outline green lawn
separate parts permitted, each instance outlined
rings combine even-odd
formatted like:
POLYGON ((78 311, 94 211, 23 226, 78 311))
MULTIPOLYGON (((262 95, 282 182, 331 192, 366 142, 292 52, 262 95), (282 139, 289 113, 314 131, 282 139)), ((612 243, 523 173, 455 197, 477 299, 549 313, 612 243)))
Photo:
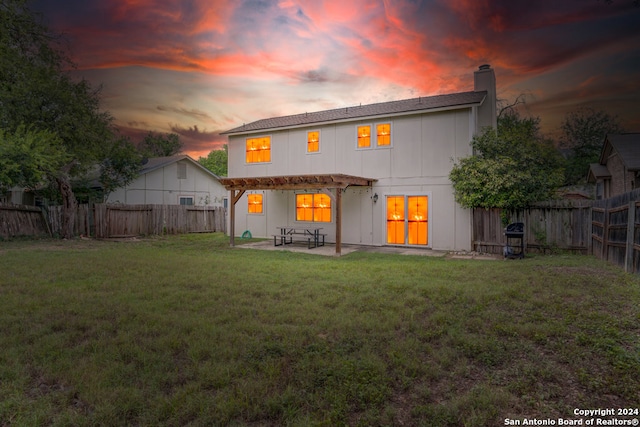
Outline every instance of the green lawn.
POLYGON ((526 260, 498 261, 459 260, 431 257, 354 253, 338 258, 299 253, 228 248, 228 239, 218 233, 129 241, 0 241, 0 426, 84 425, 192 426, 219 425, 323 425, 488 426, 505 425, 505 418, 572 419, 574 409, 639 407, 640 400, 640 278, 588 256, 529 256, 526 260))

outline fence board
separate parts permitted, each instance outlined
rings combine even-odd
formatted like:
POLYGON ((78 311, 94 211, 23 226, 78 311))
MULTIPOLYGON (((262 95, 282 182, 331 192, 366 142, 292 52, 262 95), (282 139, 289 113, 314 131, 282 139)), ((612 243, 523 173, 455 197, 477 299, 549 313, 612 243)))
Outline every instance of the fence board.
POLYGON ((0 204, 0 237, 7 238, 21 236, 50 236, 50 231, 45 216, 40 208, 32 206, 0 204))
MULTIPOLYGON (((97 204, 93 205, 79 205, 74 224, 74 231, 76 235, 94 236, 98 238, 109 238, 201 232, 226 232, 226 209, 220 207, 166 205, 132 205, 97 204)), ((39 236, 60 234, 62 227, 62 206, 50 206, 45 210, 34 206, 0 205, 0 237, 6 238, 18 236, 39 236)))

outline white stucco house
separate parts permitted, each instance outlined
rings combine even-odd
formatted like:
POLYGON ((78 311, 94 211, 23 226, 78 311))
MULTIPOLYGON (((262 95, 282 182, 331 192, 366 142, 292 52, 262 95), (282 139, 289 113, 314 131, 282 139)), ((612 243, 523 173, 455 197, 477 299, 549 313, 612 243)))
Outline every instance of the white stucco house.
POLYGON ((484 127, 496 127, 496 84, 494 70, 486 64, 474 72, 474 91, 416 98, 259 120, 227 131, 229 152, 228 178, 220 178, 229 193, 229 227, 231 240, 249 230, 254 237, 272 237, 281 226, 321 227, 327 242, 336 243, 336 252, 340 253, 342 244, 409 246, 446 250, 470 250, 472 246, 471 212, 455 203, 453 188, 448 176, 456 160, 472 155, 471 138, 484 127))
POLYGON ((176 155, 178 156, 149 158, 143 166, 137 178, 128 185, 120 188, 109 194, 106 203, 138 204, 186 205, 207 206, 223 206, 224 200, 227 196, 227 192, 220 182, 217 176, 187 155, 176 155))

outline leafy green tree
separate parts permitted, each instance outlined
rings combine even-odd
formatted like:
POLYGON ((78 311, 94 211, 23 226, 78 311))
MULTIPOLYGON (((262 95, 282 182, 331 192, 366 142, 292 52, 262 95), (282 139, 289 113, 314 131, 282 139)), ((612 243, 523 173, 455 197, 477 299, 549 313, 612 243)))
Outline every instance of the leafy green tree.
POLYGON ((24 126, 20 126, 14 134, 0 129, 0 188, 10 188, 16 186, 21 186, 32 189, 46 181, 48 176, 56 171, 60 164, 69 160, 58 137, 49 131, 37 131, 27 130, 24 126))
POLYGON ((145 157, 163 157, 172 156, 180 153, 183 148, 183 144, 180 140, 178 135, 174 133, 166 134, 161 133, 149 132, 145 137, 140 146, 140 150, 145 157))
POLYGON ((561 146, 569 151, 566 162, 565 173, 565 185, 577 184, 585 181, 591 163, 598 163, 605 137, 609 133, 621 133, 623 130, 616 117, 603 111, 590 108, 581 108, 576 111, 568 113, 561 125, 562 134, 561 139, 561 146))
POLYGON ((545 139, 540 132, 538 118, 521 118, 515 110, 500 116, 497 131, 491 128, 484 129, 482 133, 474 137, 471 143, 476 155, 460 160, 453 168, 449 176, 454 186, 456 201, 466 208, 500 208, 511 210, 523 208, 536 201, 546 200, 553 197, 556 189, 562 184, 563 179, 562 158, 550 140, 545 139))
MULTIPOLYGON (((41 185, 54 184, 59 194, 63 204, 62 237, 72 237, 77 203, 71 183, 72 178, 81 177, 93 168, 110 164, 107 160, 113 156, 130 164, 126 167, 120 166, 120 170, 129 170, 139 165, 139 156, 126 157, 126 153, 131 153, 130 143, 116 135, 111 125, 112 118, 108 112, 101 111, 99 105, 99 90, 92 88, 86 80, 74 81, 66 71, 74 66, 57 43, 61 40, 51 33, 29 9, 25 0, 0 0, 0 128, 8 141, 6 149, 15 152, 20 150, 20 141, 34 145, 40 160, 47 162, 47 168, 33 169, 43 181, 41 185), (29 126, 25 135, 24 126, 29 126)), ((11 164, 6 167, 28 169, 38 163, 31 159, 13 155, 11 164)), ((131 175, 124 174, 108 184, 113 186, 118 179, 121 185, 126 184, 131 175)), ((21 184, 35 185, 31 176, 25 176, 21 184)), ((116 177, 115 168, 105 176, 116 177)))
POLYGON ((199 157, 198 162, 206 168, 218 176, 227 176, 228 170, 228 146, 226 143, 223 147, 223 149, 213 150, 205 157, 199 157))

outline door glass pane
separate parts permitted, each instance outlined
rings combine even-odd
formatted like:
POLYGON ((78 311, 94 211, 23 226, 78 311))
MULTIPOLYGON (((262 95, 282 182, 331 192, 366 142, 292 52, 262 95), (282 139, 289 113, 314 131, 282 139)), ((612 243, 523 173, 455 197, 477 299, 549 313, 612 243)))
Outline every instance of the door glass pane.
POLYGON ((428 245, 428 196, 408 196, 408 243, 414 245, 428 245))
POLYGON ((296 221, 313 221, 313 194, 296 194, 296 221))
POLYGON ((389 196, 387 199, 387 243, 392 244, 405 244, 405 200, 404 196, 389 196))

